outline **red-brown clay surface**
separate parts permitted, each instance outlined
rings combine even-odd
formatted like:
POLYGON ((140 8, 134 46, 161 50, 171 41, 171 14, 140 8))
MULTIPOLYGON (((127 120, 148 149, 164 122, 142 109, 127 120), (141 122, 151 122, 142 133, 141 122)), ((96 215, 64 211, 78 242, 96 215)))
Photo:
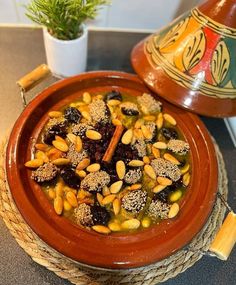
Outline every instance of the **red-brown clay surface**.
POLYGON ((26 221, 42 240, 61 253, 81 263, 98 267, 117 269, 133 268, 150 264, 167 257, 189 243, 192 239, 201 229, 205 223, 211 211, 214 204, 218 181, 216 157, 212 141, 203 123, 194 115, 163 101, 164 111, 174 116, 181 131, 190 145, 192 166, 192 179, 187 192, 180 206, 180 213, 175 219, 162 222, 161 224, 140 232, 129 234, 114 234, 107 236, 83 229, 71 223, 65 218, 56 215, 52 206, 38 184, 30 179, 30 171, 24 167, 24 163, 30 159, 34 143, 46 121, 48 111, 57 109, 81 96, 85 90, 92 93, 108 91, 114 88, 135 95, 140 95, 144 92, 150 92, 137 76, 119 72, 104 71, 87 73, 61 81, 51 86, 36 97, 25 109, 17 121, 12 131, 7 149, 7 179, 15 202, 20 212, 26 221))

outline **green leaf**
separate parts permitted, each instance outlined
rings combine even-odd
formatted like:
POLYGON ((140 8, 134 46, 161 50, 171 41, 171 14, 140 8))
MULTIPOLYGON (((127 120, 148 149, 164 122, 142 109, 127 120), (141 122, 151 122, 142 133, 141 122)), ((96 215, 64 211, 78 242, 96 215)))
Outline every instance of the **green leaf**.
POLYGON ((66 40, 71 40, 79 37, 81 32, 81 24, 88 19, 94 19, 102 6, 110 4, 110 1, 106 0, 32 0, 29 4, 24 6, 26 9, 26 15, 29 19, 38 24, 45 26, 52 35, 53 36, 59 39, 66 40))

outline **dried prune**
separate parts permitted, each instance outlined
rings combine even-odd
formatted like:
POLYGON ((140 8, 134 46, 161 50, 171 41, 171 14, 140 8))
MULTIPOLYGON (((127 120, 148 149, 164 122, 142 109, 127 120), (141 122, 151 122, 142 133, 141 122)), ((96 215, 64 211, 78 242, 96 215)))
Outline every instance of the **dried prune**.
POLYGON ((102 135, 102 139, 98 141, 96 141, 89 139, 85 137, 83 140, 83 147, 89 155, 91 162, 100 162, 107 149, 114 132, 115 128, 114 125, 113 125, 109 123, 105 124, 101 123, 97 123, 95 127, 96 131, 97 131, 102 135))
POLYGON ((179 184, 176 182, 177 183, 166 187, 165 189, 158 193, 156 193, 154 194, 153 199, 154 201, 159 200, 163 202, 164 203, 168 203, 169 194, 172 192, 174 192, 179 184))
POLYGON ((80 121, 81 115, 80 111, 77 108, 73 107, 70 107, 66 108, 64 112, 64 116, 68 122, 73 123, 78 123, 80 121))
POLYGON ((139 115, 139 111, 134 109, 127 109, 129 108, 122 107, 121 110, 124 115, 131 116, 135 116, 139 115))
POLYGON ((78 189, 80 186, 80 180, 78 176, 75 173, 74 169, 70 166, 66 166, 62 168, 60 173, 63 180, 68 186, 73 188, 78 189))
POLYGON ((93 205, 92 207, 91 205, 91 211, 93 223, 96 225, 107 225, 111 217, 109 212, 108 212, 106 208, 97 205, 93 205))
POLYGON ((48 128, 48 129, 45 134, 43 138, 43 141, 47 144, 51 145, 53 140, 54 140, 56 135, 61 136, 59 137, 65 138, 67 133, 66 127, 67 127, 65 122, 60 122, 48 128))
POLYGON ((114 164, 112 160, 110 163, 102 161, 101 164, 101 166, 102 170, 106 171, 110 176, 110 183, 107 185, 109 186, 113 183, 119 180, 116 170, 115 163, 114 164))
POLYGON ((168 140, 172 139, 176 139, 178 138, 178 134, 176 130, 173 128, 163 128, 162 131, 163 136, 168 140))
POLYGON ((113 161, 115 162, 121 160, 123 160, 126 164, 132 160, 137 159, 139 159, 138 152, 135 148, 133 148, 129 145, 125 145, 120 142, 117 147, 115 152, 113 156, 113 161))
POLYGON ((117 100, 122 101, 122 96, 120 92, 115 90, 111 90, 113 91, 107 93, 104 98, 106 102, 110 100, 117 100))
POLYGON ((125 102, 120 105, 121 109, 121 111, 124 115, 131 116, 135 116, 139 115, 139 110, 137 104, 136 104, 132 102, 125 102))
POLYGON ((159 200, 164 203, 167 203, 168 201, 169 193, 171 192, 162 190, 161 192, 157 193, 154 194, 153 199, 154 201, 159 200))

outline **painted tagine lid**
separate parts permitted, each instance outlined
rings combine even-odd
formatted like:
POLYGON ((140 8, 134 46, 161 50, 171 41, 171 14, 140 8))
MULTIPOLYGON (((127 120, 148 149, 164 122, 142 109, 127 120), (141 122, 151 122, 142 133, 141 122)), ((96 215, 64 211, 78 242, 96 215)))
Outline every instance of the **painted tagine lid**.
POLYGON ((131 62, 136 72, 152 90, 170 102, 174 104, 199 114, 214 117, 226 117, 236 115, 236 5, 235 0, 208 0, 208 1, 186 13, 177 19, 168 26, 145 39, 134 47, 131 56, 131 62))

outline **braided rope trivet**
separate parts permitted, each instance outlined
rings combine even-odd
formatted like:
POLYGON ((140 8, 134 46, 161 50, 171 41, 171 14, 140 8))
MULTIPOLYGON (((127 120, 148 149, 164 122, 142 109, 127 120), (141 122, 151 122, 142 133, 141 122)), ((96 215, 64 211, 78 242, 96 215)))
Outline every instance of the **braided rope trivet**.
MULTIPOLYGON (((4 168, 4 157, 6 140, 0 146, 0 213, 6 225, 18 243, 32 258, 36 262, 52 271, 62 278, 67 279, 72 283, 77 285, 116 284, 129 285, 127 284, 138 285, 151 285, 168 280, 183 272, 201 258, 204 252, 208 250, 211 242, 217 232, 223 221, 225 213, 225 208, 221 203, 220 199, 217 199, 215 205, 207 223, 202 230, 192 241, 187 248, 181 250, 169 257, 157 263, 141 268, 129 270, 122 270, 114 272, 103 270, 90 269, 79 265, 56 251, 43 242, 39 238, 24 221, 17 209, 12 199, 11 194, 6 184, 4 168)), ((217 145, 215 145, 218 159, 219 171, 219 192, 227 200, 228 187, 227 189, 227 177, 223 159, 221 154, 217 145)))

